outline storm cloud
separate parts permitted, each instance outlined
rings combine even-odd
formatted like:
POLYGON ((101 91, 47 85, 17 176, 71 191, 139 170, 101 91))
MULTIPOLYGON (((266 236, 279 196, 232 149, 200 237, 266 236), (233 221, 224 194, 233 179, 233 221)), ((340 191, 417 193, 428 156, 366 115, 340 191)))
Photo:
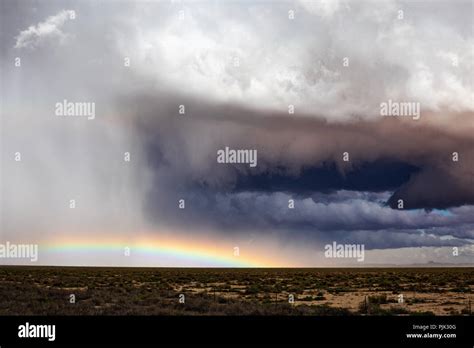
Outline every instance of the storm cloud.
POLYGON ((147 2, 96 3, 90 0, 71 4, 1 1, 2 124, 2 238, 29 238, 95 231, 134 237, 134 231, 175 229, 192 239, 212 232, 215 238, 266 241, 290 247, 293 253, 334 241, 363 243, 369 249, 468 247, 474 239, 474 121, 472 1, 420 3, 392 1, 281 1, 273 3, 147 2), (60 118, 54 114, 54 104, 66 100, 95 103, 96 119, 60 118), (217 163, 217 151, 226 148, 256 150, 259 165, 217 163), (418 103, 421 118, 381 116, 380 105, 389 101, 418 103), (73 215, 67 204, 74 197, 78 205, 73 215), (14 159, 21 152, 21 162, 14 159))

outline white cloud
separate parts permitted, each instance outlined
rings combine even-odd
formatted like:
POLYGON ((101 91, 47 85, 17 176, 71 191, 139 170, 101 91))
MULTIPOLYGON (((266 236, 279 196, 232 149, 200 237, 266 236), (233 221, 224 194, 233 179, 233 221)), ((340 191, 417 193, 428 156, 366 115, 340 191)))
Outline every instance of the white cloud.
POLYGON ((34 26, 31 26, 27 29, 20 32, 20 33, 16 38, 15 48, 35 48, 42 44, 45 40, 56 39, 63 43, 68 36, 61 29, 65 22, 75 17, 75 12, 71 10, 63 10, 53 16, 48 17, 45 21, 41 22, 34 26))
MULTIPOLYGON (((311 0, 299 0, 299 4, 307 11, 312 14, 314 14, 323 17, 330 17, 334 15, 338 11, 341 9, 342 5, 340 0, 321 0, 317 1, 311 0)), ((347 9, 349 4, 345 3, 345 5, 347 9)))
POLYGON ((471 76, 474 40, 471 34, 466 34, 460 26, 441 17, 443 12, 426 7, 422 13, 407 3, 403 6, 404 19, 397 18, 399 5, 392 1, 384 1, 378 7, 368 3, 323 2, 300 2, 301 9, 293 21, 287 18, 288 5, 267 7, 249 6, 188 6, 184 21, 173 14, 174 8, 163 20, 151 22, 150 17, 154 11, 137 10, 129 27, 132 36, 127 39, 127 33, 120 32, 122 54, 133 52, 137 55, 134 69, 144 76, 151 77, 167 85, 169 89, 204 98, 210 101, 242 103, 256 108, 286 110, 289 104, 295 104, 297 112, 325 115, 328 119, 344 119, 354 115, 366 117, 379 117, 379 104, 387 99, 420 102, 423 110, 474 111, 472 81, 465 76, 471 76), (233 57, 239 57, 240 67, 233 67, 233 57), (456 58, 460 64, 455 67, 447 56, 456 58), (343 67, 343 57, 349 57, 349 67, 343 67))

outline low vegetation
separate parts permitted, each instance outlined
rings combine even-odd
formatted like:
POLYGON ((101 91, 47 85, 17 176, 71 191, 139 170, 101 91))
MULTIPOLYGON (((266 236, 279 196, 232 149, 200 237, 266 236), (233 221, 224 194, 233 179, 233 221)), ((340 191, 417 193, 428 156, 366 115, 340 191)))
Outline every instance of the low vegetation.
POLYGON ((204 269, 136 268, 35 267, 0 266, 0 315, 319 315, 471 315, 470 305, 474 287, 474 268, 336 269, 204 269), (402 303, 397 300, 401 294, 405 297, 402 303))

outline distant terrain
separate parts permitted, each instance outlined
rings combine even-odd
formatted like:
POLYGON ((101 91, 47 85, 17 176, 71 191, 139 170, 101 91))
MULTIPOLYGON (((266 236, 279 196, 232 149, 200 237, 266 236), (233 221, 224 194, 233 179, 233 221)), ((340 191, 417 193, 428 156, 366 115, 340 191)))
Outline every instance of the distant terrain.
POLYGON ((343 268, 261 269, 148 268, 35 267, 11 266, 0 266, 0 315, 470 315, 474 288, 474 268, 343 268))

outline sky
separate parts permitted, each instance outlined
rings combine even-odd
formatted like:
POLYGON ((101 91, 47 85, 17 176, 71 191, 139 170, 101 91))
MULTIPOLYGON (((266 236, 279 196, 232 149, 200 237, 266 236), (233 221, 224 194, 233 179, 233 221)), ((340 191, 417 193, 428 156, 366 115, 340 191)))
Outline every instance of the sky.
MULTIPOLYGON (((39 245, 39 265, 83 265, 197 267, 312 267, 474 263, 474 77, 473 1, 198 1, 0 1, 1 116, 0 243, 39 245), (219 163, 217 153, 225 148, 255 151, 258 160, 255 167, 245 163, 219 163), (326 246, 335 244, 364 247, 365 259, 326 256, 326 246), (71 116, 58 111, 58 104, 71 103, 93 105, 88 115, 73 109, 71 116), (411 105, 408 114, 398 114, 392 106, 411 105), (390 116, 381 112, 389 104, 390 116)), ((28 259, 0 258, 0 264, 32 264, 28 259)))

